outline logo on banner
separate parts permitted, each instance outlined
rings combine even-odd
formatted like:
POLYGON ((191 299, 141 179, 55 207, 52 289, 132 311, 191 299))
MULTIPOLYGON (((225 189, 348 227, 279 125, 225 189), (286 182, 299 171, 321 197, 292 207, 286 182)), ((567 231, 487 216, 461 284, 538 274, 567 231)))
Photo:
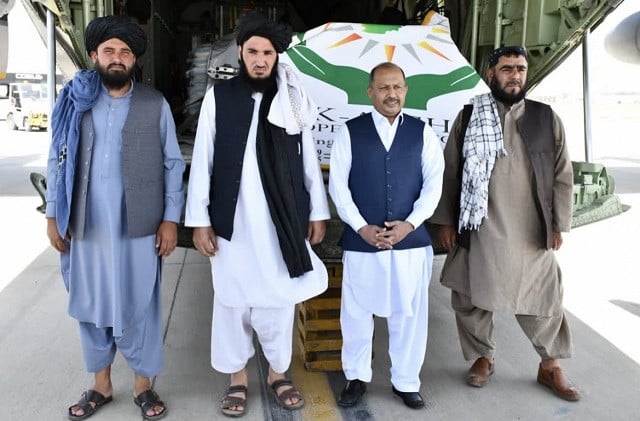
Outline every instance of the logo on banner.
POLYGON ((421 119, 431 126, 438 135, 444 147, 451 123, 463 105, 476 95, 490 90, 458 50, 451 38, 447 19, 436 14, 427 24, 406 26, 350 23, 329 23, 298 35, 280 59, 298 70, 306 88, 319 107, 319 116, 312 130, 317 146, 318 158, 323 166, 328 166, 332 143, 336 134, 347 120, 372 110, 372 105, 366 91, 369 81, 369 71, 382 62, 392 62, 400 66, 404 71, 408 88, 404 109, 406 113, 421 119))

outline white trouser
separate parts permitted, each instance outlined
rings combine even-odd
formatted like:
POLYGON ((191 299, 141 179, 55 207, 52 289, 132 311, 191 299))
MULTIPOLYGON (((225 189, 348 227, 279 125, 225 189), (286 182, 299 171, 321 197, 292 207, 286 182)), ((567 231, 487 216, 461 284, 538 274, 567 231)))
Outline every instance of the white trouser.
MULTIPOLYGON (((391 382, 397 390, 405 392, 417 392, 420 388, 420 380, 419 376, 426 352, 428 323, 428 288, 419 289, 419 296, 415 297, 415 314, 410 317, 397 313, 392 313, 387 319, 389 335, 389 354, 391 362, 391 382)), ((362 309, 353 298, 351 289, 343 286, 340 318, 343 341, 341 357, 346 380, 358 379, 369 383, 372 378, 371 360, 372 356, 372 344, 374 325, 373 314, 362 309)))
POLYGON ((295 305, 281 308, 252 308, 228 307, 218 301, 214 296, 211 342, 211 364, 214 369, 220 372, 230 374, 242 370, 255 352, 253 344, 253 331, 255 331, 266 358, 273 370, 278 373, 285 373, 290 365, 292 353, 292 339, 293 321, 295 313, 295 305))

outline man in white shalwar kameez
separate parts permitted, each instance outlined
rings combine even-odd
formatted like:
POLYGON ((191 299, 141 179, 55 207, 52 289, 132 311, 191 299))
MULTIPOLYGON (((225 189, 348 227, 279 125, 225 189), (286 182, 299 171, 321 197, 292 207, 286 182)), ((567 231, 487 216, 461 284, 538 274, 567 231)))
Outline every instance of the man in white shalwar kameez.
POLYGON ((277 62, 278 55, 290 44, 291 31, 258 13, 251 13, 240 21, 236 35, 241 63, 240 76, 216 85, 206 93, 201 109, 191 167, 185 224, 194 227, 194 245, 204 255, 210 257, 214 290, 211 350, 211 363, 214 369, 231 375, 230 385, 220 404, 221 412, 229 417, 245 414, 248 382, 246 363, 254 355, 253 336, 254 330, 270 365, 267 381, 280 405, 286 409, 299 409, 305 400, 285 375, 291 360, 295 304, 319 294, 327 288, 327 273, 324 264, 310 248, 324 237, 326 220, 330 217, 324 185, 310 129, 317 116, 317 108, 303 90, 291 68, 277 62))
POLYGON ((420 384, 419 375, 426 351, 428 315, 428 289, 432 269, 433 251, 424 223, 436 207, 440 196, 444 162, 441 147, 433 130, 421 121, 402 112, 407 89, 403 70, 393 63, 383 63, 372 69, 367 92, 375 108, 372 112, 348 121, 338 135, 332 147, 329 190, 339 215, 346 225, 340 244, 344 250, 341 314, 341 325, 343 340, 342 363, 347 383, 339 398, 340 406, 353 406, 359 401, 372 377, 371 360, 372 353, 373 315, 387 318, 388 327, 392 390, 410 408, 420 408, 425 404, 419 392, 420 384))

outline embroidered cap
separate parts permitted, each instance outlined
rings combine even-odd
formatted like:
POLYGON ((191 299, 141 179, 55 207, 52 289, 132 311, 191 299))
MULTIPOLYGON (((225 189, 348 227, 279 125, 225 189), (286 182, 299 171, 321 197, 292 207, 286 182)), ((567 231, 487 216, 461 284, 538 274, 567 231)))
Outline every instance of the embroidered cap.
POLYGON ((524 56, 527 60, 527 51, 523 46, 515 45, 513 46, 504 46, 497 49, 490 53, 488 59, 488 65, 490 68, 495 66, 498 62, 500 57, 507 55, 511 55, 524 56))

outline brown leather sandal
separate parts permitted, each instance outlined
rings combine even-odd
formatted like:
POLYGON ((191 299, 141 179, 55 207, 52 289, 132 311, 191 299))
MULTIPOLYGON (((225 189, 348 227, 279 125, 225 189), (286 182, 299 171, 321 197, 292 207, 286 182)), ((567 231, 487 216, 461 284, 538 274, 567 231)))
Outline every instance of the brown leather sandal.
POLYGON ((248 391, 247 386, 241 385, 232 385, 234 386, 229 386, 220 402, 220 409, 223 414, 229 417, 240 417, 246 414, 247 406, 247 401, 248 391), (229 396, 232 394, 241 392, 245 394, 245 399, 237 396, 229 396), (242 407, 242 409, 231 409, 235 407, 242 407))
POLYGON ((294 410, 302 408, 305 404, 304 398, 300 392, 293 385, 292 381, 288 379, 279 379, 281 380, 276 380, 271 384, 269 385, 275 397, 278 404, 283 408, 289 410, 294 410), (290 386, 290 388, 285 390, 278 394, 277 391, 281 386, 290 386), (292 401, 297 398, 297 402, 293 404, 287 404, 287 399, 292 401))

